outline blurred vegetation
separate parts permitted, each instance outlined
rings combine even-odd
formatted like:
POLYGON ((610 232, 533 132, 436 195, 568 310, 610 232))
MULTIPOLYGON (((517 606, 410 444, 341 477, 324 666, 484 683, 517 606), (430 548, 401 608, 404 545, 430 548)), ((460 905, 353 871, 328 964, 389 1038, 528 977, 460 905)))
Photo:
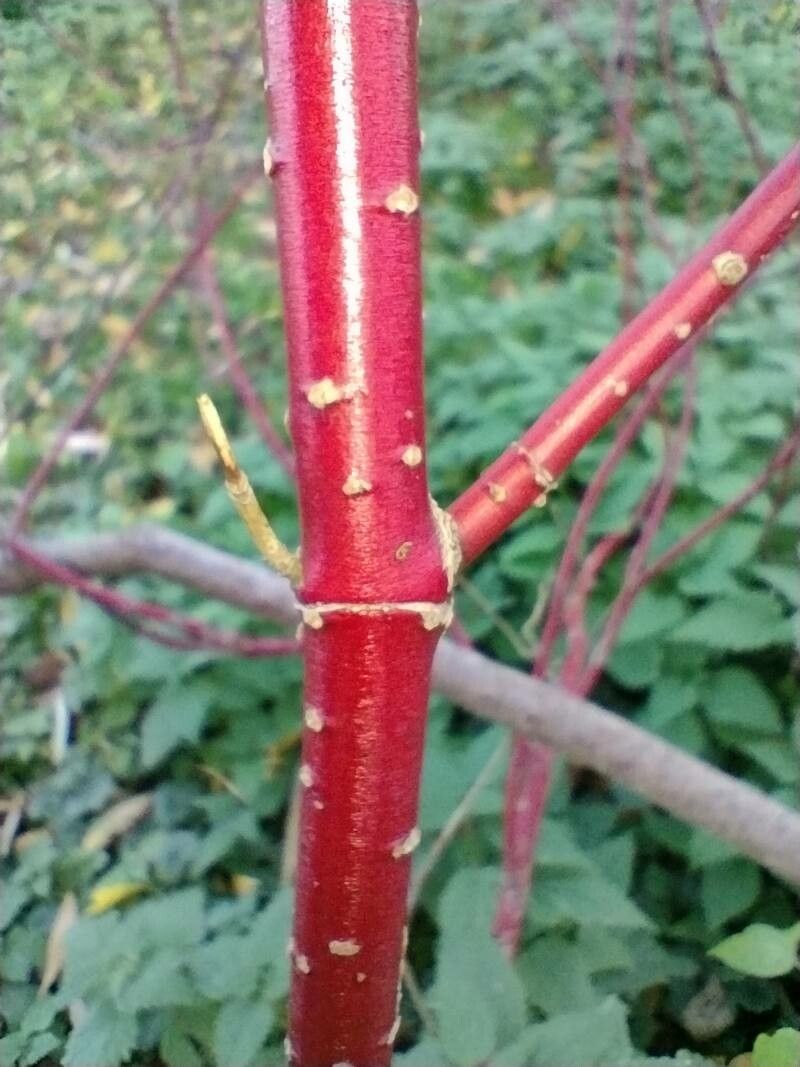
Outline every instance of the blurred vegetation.
MULTIPOLYGON (((297 754, 300 664, 294 660, 245 661, 154 646, 67 591, 50 587, 0 607, 0 792, 19 825, 6 850, 0 921, 0 1065, 281 1064, 290 896, 280 885, 282 837, 297 754), (65 709, 72 721, 66 747, 52 742, 65 709)), ((4 333, 0 388, 0 508, 7 513, 36 461, 115 341, 192 238, 202 203, 217 204, 259 155, 264 138, 260 56, 250 1, 161 0, 123 5, 104 0, 4 0, 0 6, 0 236, 4 333)), ((757 1034, 799 1026, 797 972, 754 978, 708 950, 752 922, 790 928, 797 917, 795 894, 723 845, 651 808, 612 783, 561 773, 549 807, 524 946, 513 969, 488 936, 499 863, 503 774, 498 772, 428 882, 413 923, 410 954, 429 1012, 404 999, 399 1062, 411 1065, 623 1064, 684 1049, 724 1059, 751 1049, 757 1034)), ((617 331, 621 298, 616 234, 618 155, 604 91, 541 0, 442 0, 425 4, 421 39, 427 358, 431 476, 436 499, 449 503, 617 331)), ((595 696, 603 703, 795 806, 800 779, 792 623, 800 604, 795 552, 800 515, 796 470, 642 594, 595 696)), ((147 518, 252 558, 196 422, 194 398, 201 386, 215 395, 244 465, 288 542, 298 537, 292 488, 237 405, 199 287, 185 284, 145 331, 35 509, 36 533, 117 529, 147 518)), ((795 247, 778 254, 702 345, 696 428, 658 548, 668 545, 755 478, 796 417, 798 330, 795 247)), ((641 0, 634 119, 652 165, 650 191, 660 229, 685 256, 748 192, 757 178, 729 100, 718 90, 692 0, 674 3, 670 39, 678 86, 695 130, 704 179, 698 188, 660 63, 657 0, 641 0)), ((222 284, 242 353, 277 426, 284 406, 281 310, 270 194, 257 182, 214 245, 222 284)), ((731 1, 718 30, 725 62, 771 160, 787 151, 798 131, 797 15, 791 3, 731 1)), ((469 578, 501 618, 530 642, 532 609, 552 574, 579 496, 611 440, 608 432, 583 452, 546 515, 525 516, 469 578)), ((422 804, 423 854, 502 736, 434 699, 422 804)), ((622 465, 590 527, 594 536, 619 527, 660 467, 664 433, 653 422, 622 465)), ((120 585, 220 625, 265 631, 242 613, 147 577, 120 585)), ((634 202, 640 303, 672 276, 670 259, 653 237, 639 183, 634 202)), ((524 668, 525 663, 474 593, 460 596, 459 612, 482 649, 524 668)), ((577 29, 604 64, 616 40, 616 5, 594 0, 573 6, 577 29)), ((763 1038, 753 1065, 798 1063, 793 1038, 763 1038)), ((590 611, 597 621, 618 588, 621 561, 603 571, 590 611)))

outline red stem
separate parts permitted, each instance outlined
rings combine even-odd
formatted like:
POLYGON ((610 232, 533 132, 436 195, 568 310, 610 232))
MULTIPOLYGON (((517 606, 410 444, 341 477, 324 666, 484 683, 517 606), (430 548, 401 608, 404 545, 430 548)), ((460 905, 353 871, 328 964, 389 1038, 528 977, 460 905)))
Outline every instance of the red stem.
POLYGON ((389 1065, 395 1033, 411 850, 416 841, 417 798, 432 657, 447 605, 449 583, 428 495, 425 471, 421 342, 419 189, 416 66, 417 6, 410 0, 264 1, 266 69, 289 365, 291 433, 295 447, 302 532, 305 688, 306 720, 301 781, 304 785, 296 891, 288 1059, 292 1065, 374 1067, 389 1065))
POLYGON ((621 61, 622 70, 619 79, 619 89, 614 92, 613 105, 615 135, 618 147, 619 166, 618 194, 620 215, 618 227, 618 238, 622 272, 621 318, 623 323, 630 321, 635 311, 638 276, 636 263, 632 189, 633 114, 636 66, 636 37, 638 10, 638 0, 620 0, 618 18, 620 29, 621 61))
POLYGON ((578 561, 589 523, 615 470, 627 453, 645 421, 657 406, 674 374, 680 369, 681 361, 675 361, 651 387, 640 403, 620 427, 613 442, 586 488, 569 531, 553 584, 548 609, 534 661, 534 673, 541 677, 547 676, 555 642, 561 630, 564 604, 578 561))
POLYGON ((299 652, 298 642, 292 638, 256 638, 235 632, 215 628, 174 610, 111 590, 85 577, 78 572, 45 556, 17 538, 5 542, 9 551, 23 563, 53 583, 71 588, 126 624, 137 627, 137 620, 144 620, 144 625, 138 627, 144 635, 157 642, 181 649, 207 648, 248 658, 292 654, 299 652), (177 631, 177 636, 149 627, 148 622, 177 631))
POLYGON ((238 396, 257 428, 267 448, 290 478, 294 478, 294 460, 290 451, 275 428, 245 368, 234 333, 226 312, 224 299, 211 246, 207 247, 200 259, 198 267, 198 276, 211 312, 214 324, 227 365, 228 374, 238 396))
POLYGON ((517 950, 533 879, 533 859, 549 793, 554 757, 553 749, 516 734, 506 779, 503 849, 503 878, 493 925, 492 931, 509 957, 513 957, 517 950))
POLYGON ((92 411, 124 359, 148 322, 194 266, 209 242, 234 211, 261 171, 253 168, 245 175, 221 209, 201 227, 193 244, 171 271, 137 315, 102 368, 98 371, 83 398, 58 432, 54 441, 41 460, 23 489, 9 525, 9 534, 12 538, 23 530, 33 503, 49 478, 70 436, 92 411))
POLYGON ((624 574, 622 587, 612 605, 586 671, 580 681, 579 692, 583 696, 593 689, 613 649, 622 627, 641 588, 639 581, 646 568, 647 553, 660 528, 673 494, 678 474, 687 449, 694 417, 697 362, 693 357, 688 371, 681 418, 673 440, 667 450, 662 476, 643 523, 639 537, 629 557, 624 574))
POLYGON ((543 504, 552 480, 560 475, 583 447, 606 425, 626 401, 686 340, 685 328, 695 333, 737 291, 743 279, 742 269, 751 275, 792 230, 800 217, 800 144, 777 165, 735 213, 653 301, 613 341, 523 435, 520 445, 512 445, 450 508, 459 530, 465 562, 472 562, 509 527, 534 501, 543 504))
POLYGON ((800 449, 800 426, 778 450, 762 472, 750 484, 728 503, 720 508, 658 557, 641 575, 638 582, 639 587, 651 581, 669 568, 678 558, 687 553, 700 541, 713 532, 763 490, 774 473, 790 464, 800 449))
POLYGON ((676 118, 679 124, 692 172, 692 180, 688 196, 687 220, 692 227, 696 227, 699 221, 701 204, 704 190, 704 177, 702 160, 698 140, 690 114, 681 90, 673 59, 670 23, 674 0, 661 0, 658 9, 659 24, 658 29, 659 55, 665 82, 676 118))
POLYGON ((752 120, 743 102, 733 87, 724 61, 718 47, 714 22, 707 0, 695 0, 695 5, 705 33, 707 53, 715 74, 719 91, 730 103, 757 170, 763 175, 769 170, 769 164, 752 120))

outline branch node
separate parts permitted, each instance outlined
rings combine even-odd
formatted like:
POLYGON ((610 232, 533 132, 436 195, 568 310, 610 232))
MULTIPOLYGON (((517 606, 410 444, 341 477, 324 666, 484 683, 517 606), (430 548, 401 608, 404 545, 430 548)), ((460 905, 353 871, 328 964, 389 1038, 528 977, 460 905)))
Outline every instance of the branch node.
POLYGON ((401 214, 407 216, 414 214, 419 209, 419 198, 412 188, 406 184, 401 184, 386 197, 384 204, 387 210, 394 214, 401 214))
POLYGON ((450 513, 440 507, 433 497, 430 497, 431 508, 440 548, 442 559, 442 564, 447 580, 447 589, 450 593, 453 588, 461 566, 463 556, 457 523, 450 513))
POLYGON ((739 253, 731 251, 725 251, 714 257, 712 261, 712 267, 718 281, 725 286, 732 287, 740 283, 745 277, 749 270, 747 261, 744 256, 739 253))
POLYGON ((372 491, 372 483, 368 480, 360 476, 357 471, 352 470, 349 474, 342 487, 342 492, 349 497, 353 497, 366 494, 372 491))

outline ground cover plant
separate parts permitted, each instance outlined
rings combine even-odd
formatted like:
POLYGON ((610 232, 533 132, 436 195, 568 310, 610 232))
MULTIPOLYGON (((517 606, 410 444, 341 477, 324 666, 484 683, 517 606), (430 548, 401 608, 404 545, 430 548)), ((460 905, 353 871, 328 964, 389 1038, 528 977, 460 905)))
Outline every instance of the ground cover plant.
POLYGON ((422 177, 416 178, 416 11, 411 4, 313 5, 318 22, 265 4, 271 138, 260 160, 264 72, 250 4, 211 13, 198 3, 7 2, 2 5, 4 306, 2 638, 2 984, 0 1063, 384 1063, 431 1064, 591 1064, 742 1059, 759 1067, 798 1062, 796 987, 798 849, 795 649, 798 431, 796 416, 797 298, 790 231, 798 208, 796 13, 789 4, 487 2, 423 4, 420 37, 422 177), (300 586, 302 633, 289 584, 263 568, 225 493, 215 451, 195 413, 197 393, 210 393, 277 536, 264 528, 224 439, 217 438, 228 481, 270 563, 300 586), (356 169, 376 198, 353 209, 347 94, 356 70, 365 149, 356 169), (436 656, 419 815, 415 795, 430 661, 449 614, 455 584, 455 619, 436 656), (425 261, 426 406, 422 408, 416 266, 421 218, 425 261), (627 322, 587 384, 562 392, 627 322), (634 317, 698 253, 643 319, 634 317), (284 325, 289 332, 290 386, 284 377, 284 325), (283 246, 284 300, 280 295, 276 240, 283 246))

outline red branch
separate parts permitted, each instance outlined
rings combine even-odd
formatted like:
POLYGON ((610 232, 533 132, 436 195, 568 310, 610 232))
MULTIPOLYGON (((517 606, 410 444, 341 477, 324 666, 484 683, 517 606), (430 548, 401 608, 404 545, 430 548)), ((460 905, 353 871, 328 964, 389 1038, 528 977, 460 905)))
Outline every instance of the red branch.
POLYGON ((651 581, 670 567, 680 557, 687 553, 704 538, 713 532, 763 490, 775 472, 788 466, 800 450, 800 427, 798 427, 776 453, 761 474, 748 486, 729 502, 720 508, 658 557, 641 575, 638 583, 639 587, 651 581))
POLYGON ((644 423, 660 402, 665 390, 680 366, 680 361, 667 368, 659 380, 653 383, 644 398, 620 427, 613 442, 586 488, 570 528, 553 584, 547 613, 534 660, 534 673, 541 677, 547 676, 555 642, 561 630, 564 604, 578 561, 589 523, 613 474, 638 435, 644 423))
POLYGON ((450 508, 459 530, 465 561, 473 561, 534 502, 544 504, 551 485, 588 441, 592 439, 661 365, 686 342, 686 329, 694 333, 710 319, 714 312, 737 292, 745 273, 752 274, 792 230, 800 216, 800 144, 765 178, 733 216, 689 262, 672 281, 581 374, 523 436, 520 443, 511 446, 450 508))
POLYGON ((70 588, 90 600, 127 625, 137 629, 152 640, 180 649, 208 648, 228 654, 249 658, 294 654, 300 650, 296 639, 278 637, 258 638, 213 627, 161 605, 137 599, 107 588, 85 577, 75 570, 48 558, 19 539, 9 539, 5 543, 8 550, 22 562, 50 582, 70 588), (166 627, 175 633, 163 632, 159 627, 166 627))
POLYGON ((417 801, 431 665, 449 585, 428 495, 424 458, 416 45, 418 10, 412 0, 372 0, 368 3, 264 0, 265 44, 271 141, 289 363, 291 435, 295 446, 302 535, 306 725, 301 776, 303 791, 293 944, 294 969, 290 1004, 289 1063, 306 1067, 345 1063, 358 1067, 388 1066, 398 1026, 397 1008, 411 852, 417 841, 417 801))
POLYGON ((628 559, 621 589, 614 601, 599 639, 592 652, 589 666, 580 681, 579 692, 583 696, 591 691, 599 678, 637 595, 641 588, 640 579, 646 568, 647 554, 660 528, 674 491, 678 473, 687 449, 694 417, 697 362, 693 357, 688 371, 681 419, 666 455, 662 475, 644 520, 639 537, 628 559))
POLYGON ((232 214, 261 171, 252 168, 239 183, 222 208, 201 227, 193 244, 171 271, 140 311, 103 366, 97 373, 83 398, 58 432, 54 441, 41 460, 22 491, 9 525, 9 533, 12 538, 22 531, 33 503, 49 478, 70 436, 91 412, 110 383, 115 373, 148 322, 195 265, 208 243, 232 214))

